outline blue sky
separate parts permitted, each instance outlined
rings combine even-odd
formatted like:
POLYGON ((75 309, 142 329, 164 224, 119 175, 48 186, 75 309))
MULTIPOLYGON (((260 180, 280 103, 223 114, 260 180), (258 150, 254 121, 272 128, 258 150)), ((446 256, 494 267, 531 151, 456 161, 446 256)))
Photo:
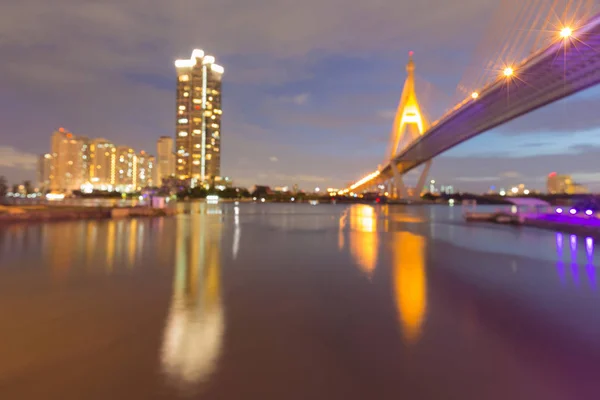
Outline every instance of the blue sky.
MULTIPOLYGON (((415 51, 418 96, 430 117, 438 116, 456 101, 456 87, 476 79, 498 46, 493 40, 512 28, 511 2, 523 8, 517 0, 505 0, 500 10, 496 0, 464 0, 459 7, 445 0, 374 0, 358 3, 341 0, 223 0, 215 2, 184 0, 163 1, 121 0, 89 1, 73 0, 28 0, 5 5, 0 19, 0 49, 4 57, 0 70, 0 172, 12 181, 35 178, 35 155, 49 151, 51 131, 62 126, 77 134, 104 138, 153 153, 158 136, 174 134, 175 58, 187 58, 195 47, 214 55, 225 68, 223 96, 223 172, 241 185, 261 184, 340 187, 370 171, 383 161, 393 117, 403 85, 408 51, 415 51)), ((593 89, 515 121, 454 148, 434 161, 431 177, 464 190, 482 191, 493 185, 506 187, 520 183, 542 189, 548 172, 571 173, 578 180, 600 191, 600 112, 600 90, 593 89)))

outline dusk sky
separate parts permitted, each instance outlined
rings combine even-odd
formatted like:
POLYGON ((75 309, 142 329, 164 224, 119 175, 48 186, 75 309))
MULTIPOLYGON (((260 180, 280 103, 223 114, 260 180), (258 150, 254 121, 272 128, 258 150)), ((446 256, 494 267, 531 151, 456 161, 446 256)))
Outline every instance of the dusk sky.
MULTIPOLYGON (((106 0, 101 2, 76 0, 21 0, 3 4, 0 20, 0 122, 0 173, 13 182, 35 178, 36 155, 49 152, 51 132, 61 126, 79 135, 101 137, 154 154, 158 136, 174 136, 176 58, 188 58, 194 48, 202 49, 225 68, 223 84, 222 172, 238 185, 267 184, 273 186, 298 184, 301 188, 341 187, 371 171, 383 162, 393 118, 403 86, 408 52, 414 50, 417 73, 417 94, 432 119, 457 102, 457 85, 477 78, 494 52, 491 28, 507 31, 515 16, 509 11, 498 12, 498 0, 464 0, 460 2, 441 0, 374 0, 359 2, 340 0, 169 0, 106 0)), ((471 140, 435 159, 430 176, 443 184, 451 184, 462 190, 485 191, 492 185, 505 188, 521 183, 535 189, 543 189, 548 172, 567 173, 597 192, 600 188, 600 89, 596 88, 545 108, 471 140)))

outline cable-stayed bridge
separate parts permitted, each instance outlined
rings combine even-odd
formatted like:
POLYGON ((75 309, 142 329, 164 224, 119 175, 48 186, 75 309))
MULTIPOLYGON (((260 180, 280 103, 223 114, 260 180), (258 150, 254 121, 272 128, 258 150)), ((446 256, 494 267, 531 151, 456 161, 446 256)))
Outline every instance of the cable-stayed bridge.
POLYGON ((600 13, 578 21, 573 20, 560 26, 552 26, 550 30, 553 34, 551 42, 528 56, 525 60, 517 64, 504 63, 495 73, 494 79, 486 85, 467 94, 464 99, 438 120, 431 123, 426 118, 418 100, 414 76, 416 68, 411 51, 407 67, 407 77, 393 124, 388 151, 384 163, 372 172, 339 193, 344 194, 365 191, 382 184, 387 185, 392 196, 405 199, 418 198, 426 180, 433 158, 459 144, 514 119, 600 83, 600 13), (425 165, 411 197, 403 181, 403 175, 416 168, 425 165))

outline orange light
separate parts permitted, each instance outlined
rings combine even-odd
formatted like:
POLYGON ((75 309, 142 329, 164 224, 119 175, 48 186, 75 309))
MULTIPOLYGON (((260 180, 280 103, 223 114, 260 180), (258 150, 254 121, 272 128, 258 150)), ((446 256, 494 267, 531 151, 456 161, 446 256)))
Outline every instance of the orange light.
POLYGON ((564 39, 570 38, 572 36, 573 32, 573 30, 569 27, 564 27, 560 32, 560 37, 564 39))
POLYGON ((473 92, 471 95, 472 99, 477 99, 479 97, 479 93, 477 92, 473 92))
POLYGON ((509 77, 513 75, 514 73, 514 72, 513 68, 509 67, 506 67, 503 71, 504 76, 509 77))

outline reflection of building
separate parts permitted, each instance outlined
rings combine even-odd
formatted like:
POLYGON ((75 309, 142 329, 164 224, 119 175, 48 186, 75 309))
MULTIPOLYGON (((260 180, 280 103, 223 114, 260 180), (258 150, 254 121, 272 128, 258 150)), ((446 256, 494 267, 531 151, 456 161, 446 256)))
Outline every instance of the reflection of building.
POLYGON ((547 184, 547 189, 549 194, 584 194, 588 193, 588 189, 583 185, 573 182, 571 176, 567 175, 560 175, 555 172, 553 172, 548 175, 547 184))
POLYGON ((61 128, 53 133, 51 142, 52 172, 49 178, 51 190, 60 191, 68 191, 79 190, 84 182, 86 170, 85 169, 86 162, 87 144, 85 139, 74 135, 63 128, 61 128))
POLYGON ((166 325, 162 353, 162 364, 167 375, 177 381, 193 383, 207 377, 214 369, 221 350, 224 327, 224 319, 220 291, 220 267, 221 221, 217 215, 213 216, 201 211, 192 219, 181 219, 177 221, 175 267, 173 297, 166 325))
POLYGON ((157 151, 156 180, 155 185, 160 186, 162 185, 162 180, 175 175, 175 155, 173 152, 173 137, 163 136, 158 139, 157 144, 157 151))
POLYGON ((355 205, 350 208, 348 216, 350 229, 349 234, 349 238, 350 252, 362 271, 368 274, 372 274, 375 269, 377 261, 378 249, 377 216, 373 207, 368 205, 355 205))
POLYGON ((37 184, 41 191, 49 190, 50 186, 50 177, 52 169, 52 154, 45 154, 38 157, 38 163, 37 180, 38 180, 37 184))
POLYGON ((425 259, 425 242, 423 237, 407 232, 396 232, 393 249, 394 253, 394 280, 397 308, 405 340, 409 343, 413 343, 418 340, 421 335, 427 308, 427 281, 425 259))
POLYGON ((220 175, 221 125, 221 81, 224 68, 216 64, 213 56, 205 55, 202 50, 194 50, 190 60, 177 60, 175 64, 177 69, 176 127, 175 131, 176 145, 176 174, 181 179, 192 179, 192 187, 197 182, 202 183, 209 181, 220 175))

